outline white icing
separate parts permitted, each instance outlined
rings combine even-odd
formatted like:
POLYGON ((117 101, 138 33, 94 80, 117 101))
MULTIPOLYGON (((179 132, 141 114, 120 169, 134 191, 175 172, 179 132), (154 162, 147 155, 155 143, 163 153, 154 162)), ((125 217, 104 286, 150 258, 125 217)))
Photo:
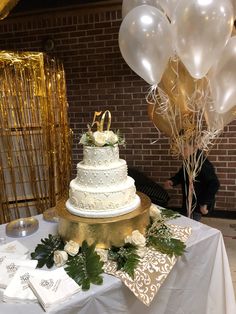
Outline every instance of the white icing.
POLYGON ((81 162, 77 164, 77 177, 75 180, 77 185, 85 187, 97 187, 95 188, 104 187, 109 187, 113 185, 121 184, 127 180, 127 165, 125 160, 120 160, 106 167, 102 166, 97 167, 95 166, 89 166, 85 165, 81 162))
POLYGON ((127 180, 122 184, 111 187, 104 187, 102 186, 98 188, 88 187, 85 188, 80 186, 76 183, 76 179, 72 180, 70 184, 69 196, 70 202, 74 207, 83 210, 105 210, 116 209, 129 204, 132 203, 135 198, 136 194, 136 189, 134 185, 134 181, 131 177, 127 177, 127 180))
POLYGON ((98 147, 84 146, 83 151, 83 163, 84 165, 97 166, 103 166, 101 165, 107 166, 119 160, 119 148, 118 145, 116 145, 112 146, 98 147))
POLYGON ((120 208, 113 209, 113 208, 105 210, 91 210, 77 209, 71 204, 70 200, 67 200, 66 205, 67 209, 73 214, 78 216, 96 218, 103 218, 114 217, 126 214, 133 211, 133 210, 139 206, 141 202, 139 197, 140 196, 136 195, 132 203, 129 204, 120 208))
POLYGON ((112 217, 125 214, 135 209, 140 203, 140 198, 137 196, 134 181, 131 177, 127 176, 127 165, 125 160, 119 159, 119 149, 117 144, 113 148, 112 146, 100 147, 94 147, 84 146, 84 155, 83 160, 77 164, 77 177, 70 182, 69 199, 66 203, 67 210, 75 215, 86 217, 112 217))

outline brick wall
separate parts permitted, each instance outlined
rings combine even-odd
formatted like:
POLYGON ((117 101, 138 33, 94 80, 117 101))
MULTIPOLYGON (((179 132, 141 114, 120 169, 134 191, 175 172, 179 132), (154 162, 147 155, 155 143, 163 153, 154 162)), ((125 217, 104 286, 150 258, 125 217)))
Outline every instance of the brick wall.
MULTIPOLYGON (((91 122, 94 111, 109 109, 112 113, 112 129, 119 129, 125 134, 127 145, 125 149, 120 149, 121 158, 126 159, 129 166, 135 166, 160 184, 179 169, 181 162, 172 158, 169 151, 169 140, 162 135, 159 137, 147 115, 145 96, 149 86, 140 78, 132 72, 121 56, 118 45, 118 34, 121 21, 121 6, 120 1, 113 1, 113 4, 86 7, 81 5, 73 9, 50 11, 43 14, 35 14, 9 17, 0 22, 0 49, 5 50, 44 51, 43 44, 47 39, 52 39, 56 45, 49 54, 62 60, 65 68, 67 84, 67 91, 69 106, 69 115, 71 126, 74 132, 73 147, 73 172, 71 176, 75 176, 76 163, 82 158, 82 147, 78 144, 80 134, 86 130, 86 124, 91 122), (155 144, 151 143, 159 138, 155 144)), ((227 126, 219 142, 211 152, 210 157, 214 164, 221 183, 221 187, 217 197, 216 210, 231 210, 236 211, 236 190, 235 186, 236 174, 236 121, 227 126)), ((170 193, 171 199, 170 205, 180 205, 181 201, 180 189, 170 193)))

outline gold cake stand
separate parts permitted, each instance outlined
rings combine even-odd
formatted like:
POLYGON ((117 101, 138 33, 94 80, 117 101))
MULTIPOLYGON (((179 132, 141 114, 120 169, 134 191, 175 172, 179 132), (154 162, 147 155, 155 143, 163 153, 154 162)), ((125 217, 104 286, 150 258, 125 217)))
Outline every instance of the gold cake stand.
POLYGON ((64 203, 57 207, 57 212, 59 217, 58 230, 59 235, 66 241, 73 240, 80 244, 85 240, 90 245, 95 242, 97 247, 102 248, 110 248, 112 245, 117 246, 122 246, 124 243, 124 238, 132 233, 133 230, 139 230, 143 235, 149 222, 149 209, 151 205, 151 201, 147 195, 138 192, 141 202, 140 206, 133 211, 127 214, 115 217, 107 218, 87 218, 74 215, 67 211, 64 203))

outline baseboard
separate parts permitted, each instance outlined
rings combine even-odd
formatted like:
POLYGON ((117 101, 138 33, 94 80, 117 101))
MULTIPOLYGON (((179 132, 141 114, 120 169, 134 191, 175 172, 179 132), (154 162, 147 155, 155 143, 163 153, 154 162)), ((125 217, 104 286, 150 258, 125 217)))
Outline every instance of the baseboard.
POLYGON ((208 217, 220 218, 231 219, 236 219, 236 211, 229 211, 219 210, 215 210, 210 214, 209 213, 208 217))

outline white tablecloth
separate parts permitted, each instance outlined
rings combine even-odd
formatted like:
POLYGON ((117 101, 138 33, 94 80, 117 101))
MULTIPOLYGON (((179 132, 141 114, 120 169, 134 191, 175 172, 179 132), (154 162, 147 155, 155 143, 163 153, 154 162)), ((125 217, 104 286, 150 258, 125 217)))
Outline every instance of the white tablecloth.
MULTIPOLYGON (((143 304, 134 296, 130 290, 121 283, 117 278, 104 274, 104 280, 103 285, 99 286, 93 285, 89 291, 76 294, 69 300, 53 309, 48 313, 73 314, 122 314, 129 314, 133 313, 138 314, 205 314, 236 314, 235 299, 232 282, 228 261, 222 236, 220 231, 184 217, 172 220, 172 223, 183 226, 192 226, 192 234, 188 241, 185 254, 179 258, 176 264, 157 294, 150 306, 148 307, 143 304)), ((44 221, 41 216, 36 216, 39 220, 39 230, 33 235, 23 238, 18 238, 18 240, 32 251, 40 241, 41 238, 47 237, 49 233, 55 234, 57 229, 57 224, 44 221)), ((13 304, 0 302, 0 314, 29 314, 40 314, 45 313, 39 304, 13 304)), ((6 237, 8 243, 14 239, 5 236, 5 227, 3 224, 0 228, 0 237, 6 237)))

